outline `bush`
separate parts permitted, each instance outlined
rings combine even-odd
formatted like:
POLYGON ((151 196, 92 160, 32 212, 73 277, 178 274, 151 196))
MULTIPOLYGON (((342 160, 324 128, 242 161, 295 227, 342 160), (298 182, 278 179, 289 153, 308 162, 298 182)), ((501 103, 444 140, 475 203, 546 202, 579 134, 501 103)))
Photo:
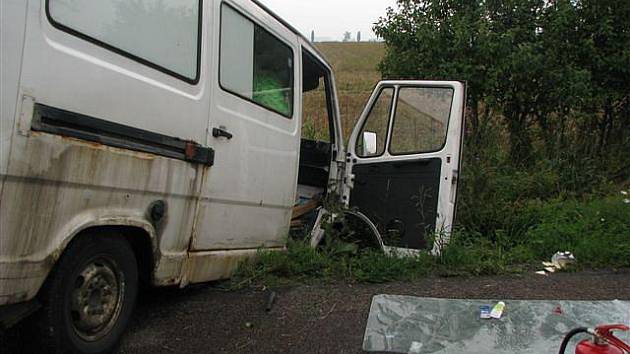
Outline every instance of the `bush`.
POLYGON ((536 256, 543 257, 557 251, 572 251, 577 258, 580 266, 587 267, 630 267, 630 204, 625 204, 620 197, 601 198, 586 202, 580 202, 573 200, 550 203, 543 206, 541 211, 542 219, 540 223, 530 229, 527 234, 531 248, 536 256))

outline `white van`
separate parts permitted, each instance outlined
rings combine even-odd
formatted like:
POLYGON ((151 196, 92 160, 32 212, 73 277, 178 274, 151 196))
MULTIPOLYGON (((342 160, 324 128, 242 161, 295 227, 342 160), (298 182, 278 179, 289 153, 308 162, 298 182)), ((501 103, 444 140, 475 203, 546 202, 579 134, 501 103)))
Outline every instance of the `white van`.
POLYGON ((99 354, 113 349, 131 316, 140 280, 156 286, 180 286, 230 277, 240 261, 256 254, 259 249, 283 250, 296 204, 317 194, 334 195, 367 223, 384 249, 432 249, 447 237, 453 222, 465 100, 464 84, 457 82, 415 81, 385 81, 378 84, 345 148, 332 69, 312 43, 255 0, 1 0, 0 233, 0 317, 5 328, 37 307, 43 341, 56 350, 99 354), (300 139, 307 109, 323 118, 330 131, 328 142, 300 139), (439 232, 435 245, 426 245, 427 233, 439 232))

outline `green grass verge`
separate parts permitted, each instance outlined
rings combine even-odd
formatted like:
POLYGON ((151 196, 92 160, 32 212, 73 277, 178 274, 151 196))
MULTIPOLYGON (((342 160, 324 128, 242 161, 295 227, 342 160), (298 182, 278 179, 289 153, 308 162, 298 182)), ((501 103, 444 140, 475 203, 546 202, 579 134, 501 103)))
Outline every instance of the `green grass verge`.
POLYGON ((577 269, 594 268, 630 267, 630 204, 625 204, 619 195, 583 201, 571 200, 532 203, 523 217, 534 221, 523 237, 516 241, 508 235, 490 238, 461 231, 454 233, 451 243, 439 258, 424 254, 413 257, 391 257, 375 250, 366 250, 357 252, 345 251, 342 244, 333 244, 321 249, 312 249, 305 241, 289 240, 287 252, 271 252, 261 251, 257 259, 242 264, 232 282, 235 287, 262 284, 269 286, 302 282, 337 280, 374 283, 414 280, 429 275, 445 276, 468 275, 491 275, 530 271, 541 267, 539 262, 548 260, 557 251, 572 251, 578 259, 577 269))

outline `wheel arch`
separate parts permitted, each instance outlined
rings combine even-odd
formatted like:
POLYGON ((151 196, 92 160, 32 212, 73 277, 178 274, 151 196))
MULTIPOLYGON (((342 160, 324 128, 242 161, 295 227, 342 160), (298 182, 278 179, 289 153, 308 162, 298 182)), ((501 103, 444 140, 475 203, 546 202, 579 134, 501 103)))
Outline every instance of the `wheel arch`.
POLYGON ((52 272, 61 257, 71 244, 80 238, 87 237, 99 237, 99 234, 104 234, 113 235, 118 234, 129 243, 136 257, 140 279, 147 284, 151 283, 156 265, 159 257, 158 252, 159 249, 154 228, 148 221, 139 219, 108 217, 108 218, 95 220, 84 224, 76 228, 61 242, 56 251, 51 254, 51 265, 48 276, 52 272))

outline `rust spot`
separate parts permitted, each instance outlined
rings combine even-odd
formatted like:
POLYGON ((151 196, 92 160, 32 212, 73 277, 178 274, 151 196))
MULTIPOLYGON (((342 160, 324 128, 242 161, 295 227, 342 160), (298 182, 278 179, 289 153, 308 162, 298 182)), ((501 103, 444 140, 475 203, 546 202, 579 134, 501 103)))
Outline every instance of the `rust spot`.
POLYGON ((105 151, 105 150, 128 154, 141 159, 152 160, 158 156, 151 154, 128 149, 120 148, 107 145, 97 142, 90 141, 67 136, 59 135, 61 139, 99 150, 105 151))
POLYGON ((195 156, 196 152, 196 144, 193 142, 188 141, 186 142, 185 151, 185 155, 187 159, 191 159, 195 156))

